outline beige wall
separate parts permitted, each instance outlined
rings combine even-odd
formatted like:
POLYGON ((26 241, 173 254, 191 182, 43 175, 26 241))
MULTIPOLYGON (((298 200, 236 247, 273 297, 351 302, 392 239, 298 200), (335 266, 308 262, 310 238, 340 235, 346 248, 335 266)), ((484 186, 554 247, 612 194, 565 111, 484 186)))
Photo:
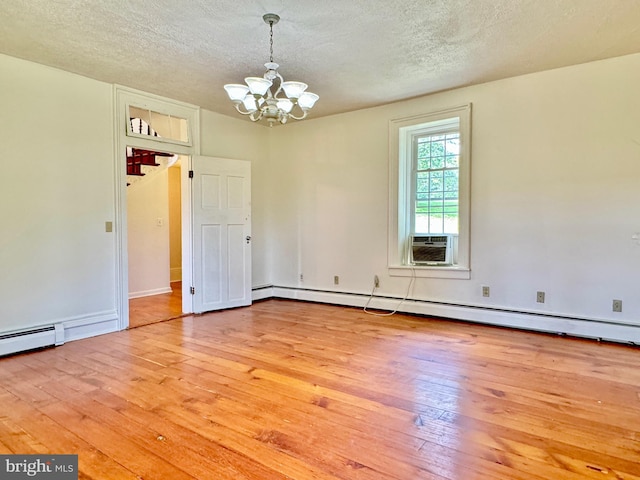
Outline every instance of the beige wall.
MULTIPOLYGON (((640 98, 636 93, 640 69, 640 55, 624 57, 504 80, 355 112, 305 121, 271 129, 232 117, 201 110, 201 154, 252 161, 253 286, 268 284, 369 294, 374 273, 381 277, 381 295, 404 296, 408 280, 387 275, 388 120, 472 102, 471 280, 417 279, 411 295, 418 300, 638 324, 640 313, 636 274, 640 266, 640 245, 630 237, 640 231, 637 211, 640 98), (611 299, 623 299, 623 313, 611 313, 611 299), (548 302, 536 305, 535 291, 544 289, 548 302), (491 286, 491 298, 481 297, 481 285, 491 286), (340 287, 333 286, 333 275, 341 275, 340 287)), ((116 258, 115 234, 105 232, 105 222, 114 220, 116 201, 114 193, 113 89, 110 85, 9 57, 0 55, 0 133, 0 153, 5 160, 0 189, 5 208, 0 209, 0 293, 0 330, 4 331, 67 320, 74 322, 115 316, 116 258)))
POLYGON ((170 265, 170 282, 182 281, 182 240, 181 236, 182 232, 181 197, 181 162, 169 168, 168 177, 169 231, 170 265))
POLYGON ((388 155, 388 121, 472 102, 471 280, 416 279, 412 288, 412 298, 449 304, 475 306, 640 324, 640 297, 637 290, 637 273, 640 269, 640 246, 631 236, 640 231, 640 219, 637 212, 640 172, 640 97, 637 92, 640 75, 640 54, 534 74, 441 93, 390 105, 296 123, 273 129, 268 173, 269 268, 275 285, 369 294, 374 273, 381 277, 380 295, 404 297, 410 279, 387 275, 388 155), (612 313, 612 299, 623 299, 623 313, 612 313), (546 291, 546 304, 536 304, 536 291, 546 291), (491 286, 491 298, 481 296, 481 285, 491 286), (340 275, 340 286, 333 286, 334 275, 340 275))
POLYGON ((127 188, 128 277, 129 293, 130 298, 170 292, 169 193, 169 168, 156 172, 152 172, 127 188))
MULTIPOLYGON (((114 91, 111 85, 0 54, 0 105, 0 155, 7 160, 0 181, 0 192, 5 208, 0 209, 0 272, 0 332, 65 322, 75 327, 72 339, 113 330, 118 322, 116 295, 118 276, 116 234, 120 227, 116 222, 114 127, 114 91), (113 232, 106 232, 106 222, 113 222, 113 232)), ((206 137, 202 142, 203 154, 252 160, 255 173, 262 174, 268 149, 268 129, 225 116, 203 111, 203 127, 206 137)), ((254 267, 259 283, 268 283, 268 273, 265 268, 264 194, 265 184, 256 182, 253 193, 259 204, 254 209, 253 226, 258 238, 254 245, 254 267)), ((137 287, 133 277, 132 291, 145 287, 137 287)))
POLYGON ((0 331, 24 328, 65 320, 74 321, 115 316, 115 234, 106 232, 105 222, 114 220, 113 110, 111 85, 6 56, 0 55, 0 156, 3 168, 0 177, 0 226, 0 331))

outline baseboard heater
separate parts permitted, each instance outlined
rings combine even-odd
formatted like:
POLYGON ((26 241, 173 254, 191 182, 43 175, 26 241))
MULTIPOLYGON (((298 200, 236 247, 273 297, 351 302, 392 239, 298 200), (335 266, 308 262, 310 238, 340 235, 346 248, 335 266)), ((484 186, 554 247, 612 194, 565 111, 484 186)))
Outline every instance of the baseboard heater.
POLYGON ((0 333, 0 356, 3 356, 34 349, 52 346, 60 345, 64 343, 64 328, 62 324, 56 324, 24 330, 11 332, 0 333))

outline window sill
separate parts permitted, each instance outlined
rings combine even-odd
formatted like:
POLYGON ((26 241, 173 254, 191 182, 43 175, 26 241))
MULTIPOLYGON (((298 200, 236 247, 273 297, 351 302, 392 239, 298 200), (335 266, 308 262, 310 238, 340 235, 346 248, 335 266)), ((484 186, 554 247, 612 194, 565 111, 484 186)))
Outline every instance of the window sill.
POLYGON ((388 266, 388 272, 390 276, 406 277, 425 278, 461 279, 470 279, 470 269, 458 266, 418 266, 398 265, 388 266))

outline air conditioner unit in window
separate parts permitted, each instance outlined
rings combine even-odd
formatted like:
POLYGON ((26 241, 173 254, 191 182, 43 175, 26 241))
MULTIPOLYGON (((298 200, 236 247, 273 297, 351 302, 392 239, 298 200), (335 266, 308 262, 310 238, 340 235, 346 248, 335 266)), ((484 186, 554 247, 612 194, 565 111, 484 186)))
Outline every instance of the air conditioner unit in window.
POLYGON ((414 265, 448 265, 452 264, 452 235, 441 234, 443 235, 415 235, 410 238, 410 263, 414 265))

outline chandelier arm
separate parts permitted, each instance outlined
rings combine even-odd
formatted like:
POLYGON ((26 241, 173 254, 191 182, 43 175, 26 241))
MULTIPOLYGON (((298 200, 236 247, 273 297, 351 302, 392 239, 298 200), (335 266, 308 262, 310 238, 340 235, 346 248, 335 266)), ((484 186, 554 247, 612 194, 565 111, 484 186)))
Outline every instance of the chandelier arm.
POLYGON ((299 117, 294 115, 291 113, 288 114, 289 117, 294 119, 297 120, 301 120, 307 117, 308 113, 308 110, 303 110, 303 115, 299 117))
POLYGON ((282 99, 284 97, 278 97, 278 95, 282 90, 282 83, 285 81, 279 72, 276 72, 276 76, 279 80, 279 82, 278 87, 276 91, 273 95, 274 98, 278 99, 282 99))
POLYGON ((262 109, 251 112, 249 112, 250 116, 249 118, 254 122, 260 121, 263 116, 264 112, 262 109), (257 116, 254 114, 258 114, 257 116))
POLYGON ((269 88, 266 93, 263 97, 265 101, 272 98, 275 98, 271 90, 271 88, 269 88))
POLYGON ((250 114, 254 112, 248 111, 242 111, 240 107, 240 105, 244 105, 240 102, 235 104, 235 108, 238 112, 239 113, 243 115, 252 115, 250 114))

